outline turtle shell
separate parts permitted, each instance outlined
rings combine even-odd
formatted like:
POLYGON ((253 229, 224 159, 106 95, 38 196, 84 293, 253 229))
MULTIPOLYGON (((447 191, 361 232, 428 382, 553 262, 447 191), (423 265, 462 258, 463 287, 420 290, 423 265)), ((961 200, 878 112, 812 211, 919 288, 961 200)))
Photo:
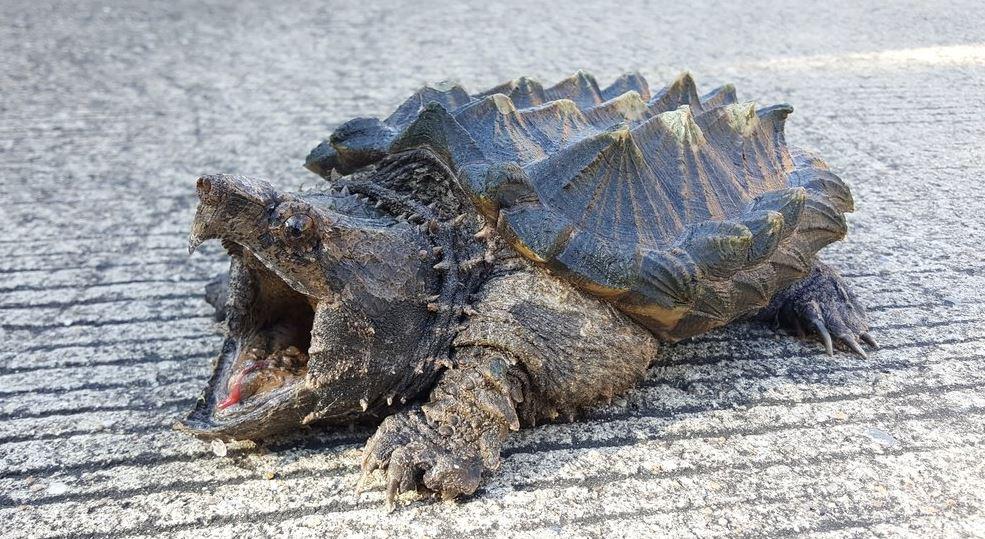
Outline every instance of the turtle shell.
POLYGON ((463 191, 519 254, 581 288, 607 300, 664 339, 673 341, 704 332, 764 307, 776 292, 809 274, 816 251, 846 235, 845 213, 854 208, 849 188, 816 156, 786 146, 783 122, 792 109, 788 104, 759 108, 752 102, 739 103, 730 84, 700 96, 691 75, 685 74, 653 94, 640 74, 626 74, 602 90, 592 75, 580 72, 549 88, 524 77, 472 96, 459 86, 421 89, 386 120, 357 119, 344 125, 309 157, 309 167, 323 173, 334 168, 343 174, 383 156, 413 149, 428 149, 453 169, 463 191))

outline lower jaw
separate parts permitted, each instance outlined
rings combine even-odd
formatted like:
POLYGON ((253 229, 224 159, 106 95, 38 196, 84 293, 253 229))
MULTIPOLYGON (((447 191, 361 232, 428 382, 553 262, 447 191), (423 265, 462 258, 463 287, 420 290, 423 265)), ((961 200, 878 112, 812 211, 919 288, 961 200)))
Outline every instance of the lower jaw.
POLYGON ((235 409, 231 408, 225 412, 218 410, 218 405, 227 395, 225 390, 228 379, 226 374, 233 365, 238 347, 234 339, 227 337, 219 358, 217 367, 193 410, 176 427, 201 438, 233 440, 260 439, 295 430, 301 426, 304 418, 315 406, 315 396, 300 377, 242 404, 235 409))
POLYGON ((305 376, 293 377, 277 388, 259 395, 255 395, 222 411, 219 406, 228 396, 226 390, 230 372, 235 363, 239 346, 235 339, 227 337, 217 362, 217 367, 193 410, 175 426, 180 430, 203 439, 242 440, 258 440, 291 433, 309 426, 331 426, 378 423, 392 407, 380 405, 362 411, 352 395, 347 395, 345 387, 332 387, 336 390, 326 396, 325 389, 313 387, 305 376))

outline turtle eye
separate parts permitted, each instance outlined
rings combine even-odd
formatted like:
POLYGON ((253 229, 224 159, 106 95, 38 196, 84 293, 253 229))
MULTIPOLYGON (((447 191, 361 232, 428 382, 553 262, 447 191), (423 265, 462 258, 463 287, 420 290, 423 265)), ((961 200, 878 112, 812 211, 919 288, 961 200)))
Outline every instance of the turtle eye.
POLYGON ((314 222, 310 216, 303 214, 295 214, 286 219, 283 224, 283 230, 286 237, 293 239, 301 239, 306 237, 314 231, 314 222))

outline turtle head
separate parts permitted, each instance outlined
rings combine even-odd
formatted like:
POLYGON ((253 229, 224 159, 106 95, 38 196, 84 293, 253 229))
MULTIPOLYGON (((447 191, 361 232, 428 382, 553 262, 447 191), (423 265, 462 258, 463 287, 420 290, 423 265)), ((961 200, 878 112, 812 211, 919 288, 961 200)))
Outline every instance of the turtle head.
POLYGON ((433 369, 417 369, 434 335, 434 314, 427 309, 428 297, 438 292, 440 277, 422 252, 431 253, 430 237, 413 224, 384 213, 354 194, 281 194, 265 181, 226 175, 199 177, 197 188, 199 203, 189 239, 190 253, 206 240, 218 239, 231 257, 230 274, 218 301, 226 312, 227 336, 208 386, 193 412, 183 422, 182 427, 204 437, 258 438, 314 422, 344 423, 379 415, 396 400, 411 398, 432 384, 433 369))

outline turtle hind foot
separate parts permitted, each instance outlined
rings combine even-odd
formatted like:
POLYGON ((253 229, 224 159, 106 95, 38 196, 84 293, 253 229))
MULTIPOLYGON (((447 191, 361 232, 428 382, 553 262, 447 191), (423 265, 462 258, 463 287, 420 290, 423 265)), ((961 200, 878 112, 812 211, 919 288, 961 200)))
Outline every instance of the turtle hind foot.
POLYGON ((778 325, 794 331, 801 337, 814 336, 823 343, 829 355, 833 355, 835 345, 842 347, 862 357, 868 358, 863 344, 874 349, 879 345, 870 333, 865 309, 848 287, 844 279, 828 266, 817 262, 808 277, 777 294, 769 306, 764 309, 759 318, 774 321, 778 325))

